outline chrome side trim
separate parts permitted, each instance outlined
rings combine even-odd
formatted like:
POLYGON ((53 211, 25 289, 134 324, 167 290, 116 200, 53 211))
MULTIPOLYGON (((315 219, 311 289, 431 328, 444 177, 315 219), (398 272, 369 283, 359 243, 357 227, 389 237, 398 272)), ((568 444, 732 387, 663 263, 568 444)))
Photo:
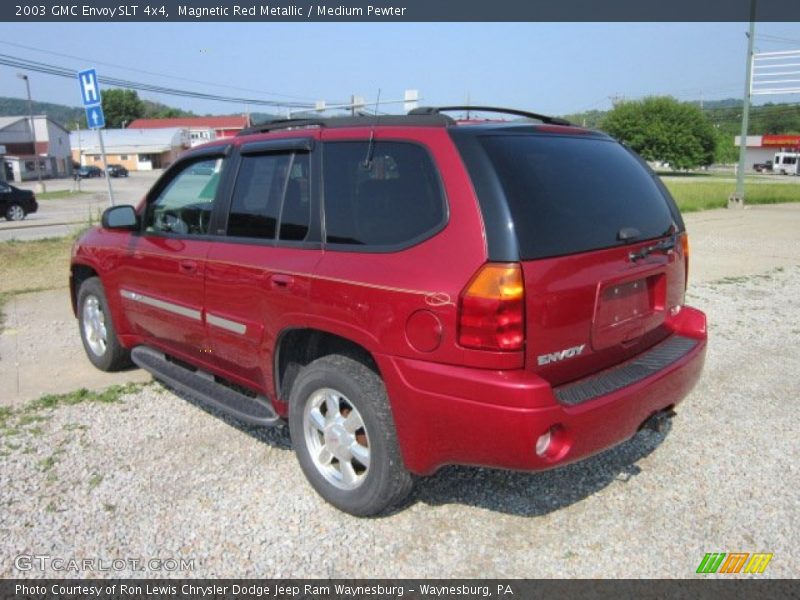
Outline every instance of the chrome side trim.
POLYGON ((165 301, 125 289, 120 289, 121 296, 130 300, 144 304, 197 321, 201 321, 201 311, 185 307, 180 305, 165 301))
POLYGON ((208 313, 207 312, 206 317, 207 323, 214 326, 236 333, 242 335, 246 333, 247 329, 246 325, 241 323, 208 313))

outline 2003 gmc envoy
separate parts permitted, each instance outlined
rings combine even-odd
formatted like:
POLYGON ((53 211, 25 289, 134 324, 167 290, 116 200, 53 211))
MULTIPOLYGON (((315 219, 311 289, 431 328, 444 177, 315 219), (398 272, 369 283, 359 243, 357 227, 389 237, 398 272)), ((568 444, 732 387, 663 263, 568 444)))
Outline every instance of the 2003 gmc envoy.
POLYGON ((456 120, 446 115, 468 107, 419 108, 406 115, 274 121, 190 150, 168 168, 137 207, 117 206, 105 211, 101 226, 86 233, 75 245, 71 265, 71 297, 87 356, 98 369, 110 371, 136 363, 173 387, 250 423, 270 426, 286 420, 299 463, 312 486, 331 504, 354 515, 374 515, 401 501, 412 488, 412 475, 428 475, 445 464, 462 464, 525 470, 550 469, 591 455, 629 439, 644 425, 660 425, 699 380, 707 338, 705 314, 684 304, 689 255, 688 237, 677 206, 659 179, 634 152, 602 133, 575 127, 563 120, 520 111, 471 106, 468 110, 510 114, 512 119, 456 120))

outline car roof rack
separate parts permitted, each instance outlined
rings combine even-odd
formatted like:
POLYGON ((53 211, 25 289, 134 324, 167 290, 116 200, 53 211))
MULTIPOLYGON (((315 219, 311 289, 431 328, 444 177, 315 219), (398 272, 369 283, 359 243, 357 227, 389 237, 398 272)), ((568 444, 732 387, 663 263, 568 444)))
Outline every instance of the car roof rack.
POLYGON ((318 118, 281 119, 268 121, 243 129, 238 133, 236 137, 285 129, 314 127, 337 128, 345 127, 394 126, 448 127, 457 123, 450 116, 433 113, 422 113, 417 115, 367 115, 318 118))
POLYGON ((278 129, 299 128, 305 127, 324 126, 324 119, 306 119, 308 118, 296 119, 289 118, 287 119, 280 119, 270 120, 242 129, 237 135, 237 137, 247 135, 259 133, 264 133, 278 129))
POLYGON ((548 124, 571 126, 572 123, 565 119, 540 114, 521 110, 487 106, 444 106, 440 107, 420 107, 409 111, 408 115, 412 116, 429 115, 437 115, 443 112, 465 111, 488 112, 506 114, 539 120, 543 123, 548 124))

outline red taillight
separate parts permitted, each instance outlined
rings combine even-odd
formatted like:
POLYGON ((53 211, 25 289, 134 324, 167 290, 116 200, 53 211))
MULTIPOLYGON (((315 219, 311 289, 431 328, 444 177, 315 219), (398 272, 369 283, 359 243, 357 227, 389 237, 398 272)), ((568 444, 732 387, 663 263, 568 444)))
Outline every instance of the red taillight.
POLYGON ((684 232, 680 237, 682 250, 685 262, 685 284, 687 288, 688 286, 689 262, 690 250, 688 233, 684 232))
POLYGON ((521 267, 515 263, 489 263, 482 267, 462 292, 459 304, 459 344, 465 347, 485 350, 504 351, 517 351, 523 348, 525 337, 524 285, 521 267))

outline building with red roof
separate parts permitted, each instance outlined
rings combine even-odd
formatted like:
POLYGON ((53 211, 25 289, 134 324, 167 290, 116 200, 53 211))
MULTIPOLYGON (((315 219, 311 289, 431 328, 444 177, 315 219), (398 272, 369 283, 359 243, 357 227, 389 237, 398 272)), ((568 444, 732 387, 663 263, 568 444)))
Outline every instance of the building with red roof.
POLYGON ((179 128, 187 130, 189 135, 191 145, 193 146, 216 139, 234 136, 240 131, 249 125, 249 118, 245 116, 210 116, 208 117, 186 117, 151 119, 136 119, 129 124, 127 128, 136 129, 156 129, 179 128))

